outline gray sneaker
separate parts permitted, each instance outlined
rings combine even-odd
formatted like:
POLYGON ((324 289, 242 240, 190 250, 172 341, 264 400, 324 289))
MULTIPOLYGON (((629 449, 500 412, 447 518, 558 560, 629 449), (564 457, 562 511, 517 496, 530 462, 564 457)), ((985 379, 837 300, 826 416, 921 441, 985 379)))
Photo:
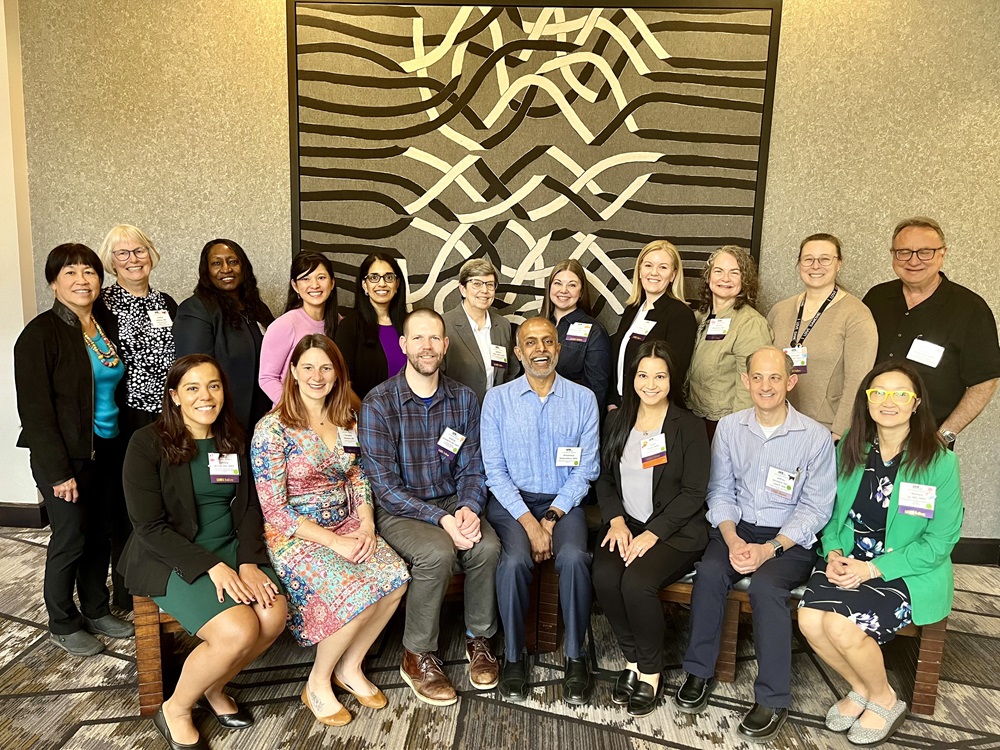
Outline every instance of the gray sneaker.
POLYGON ((50 633, 50 641, 73 656, 82 657, 89 657, 100 653, 105 649, 104 644, 85 631, 79 630, 69 634, 60 634, 50 633))
POLYGON ((134 627, 131 623, 118 618, 111 614, 94 619, 83 617, 84 627, 90 633, 104 635, 112 638, 121 639, 133 637, 135 632, 134 627))

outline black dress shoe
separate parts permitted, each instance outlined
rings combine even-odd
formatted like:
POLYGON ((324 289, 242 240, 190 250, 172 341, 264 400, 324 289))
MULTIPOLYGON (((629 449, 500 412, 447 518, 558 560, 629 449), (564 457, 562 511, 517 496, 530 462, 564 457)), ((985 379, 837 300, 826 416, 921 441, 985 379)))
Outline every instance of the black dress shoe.
POLYGON ((716 684, 716 679, 712 677, 707 679, 688 674, 683 684, 678 690, 674 700, 675 705, 680 711, 693 714, 702 712, 706 707, 710 696, 716 684))
POLYGON ((585 657, 576 659, 567 658, 565 665, 565 676, 563 682, 563 698, 572 705, 585 705, 589 703, 593 688, 593 680, 585 657))
POLYGON ((197 701, 197 705, 205 709, 215 717, 219 724, 225 728, 233 730, 241 729, 249 727, 253 725, 254 721, 253 717, 247 709, 240 707, 237 703, 237 712, 230 714, 220 714, 216 712, 209 701, 203 697, 197 701))
POLYGON ((519 702, 526 700, 528 693, 528 674, 527 655, 523 654, 517 661, 505 661, 498 687, 499 694, 508 701, 519 702))
POLYGON ((172 738, 163 713, 162 704, 153 718, 154 726, 167 743, 170 750, 210 750, 209 746, 201 735, 197 742, 192 744, 185 744, 177 742, 172 738))
POLYGON ((638 673, 626 668, 619 675, 613 688, 612 697, 612 702, 618 705, 627 705, 639 681, 638 673))
POLYGON ((627 713, 632 716, 644 716, 652 712, 662 696, 664 680, 661 675, 655 690, 648 682, 639 681, 634 691, 627 704, 627 713))
POLYGON ((743 718, 737 730, 738 734, 753 742, 767 742, 776 736, 787 719, 788 709, 784 708, 771 708, 755 703, 743 718))

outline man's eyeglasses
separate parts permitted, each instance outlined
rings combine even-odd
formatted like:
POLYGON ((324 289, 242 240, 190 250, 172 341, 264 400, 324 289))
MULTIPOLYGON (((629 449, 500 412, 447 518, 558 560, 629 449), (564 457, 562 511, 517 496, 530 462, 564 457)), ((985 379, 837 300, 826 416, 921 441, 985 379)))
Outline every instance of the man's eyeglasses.
POLYGON ((933 248, 921 248, 916 250, 904 249, 892 249, 891 252, 897 261, 904 262, 909 261, 915 253, 919 260, 927 261, 932 259, 938 251, 945 249, 945 246, 933 248))
POLYGON ((890 391, 872 388, 865 391, 868 401, 873 404, 883 404, 888 397, 896 404, 902 406, 910 404, 917 396, 914 392, 907 390, 896 390, 890 391))
POLYGON ((368 274, 363 278, 371 284, 376 284, 383 280, 388 284, 394 284, 397 280, 397 275, 392 272, 383 274, 373 273, 368 274))
POLYGON ((830 266, 837 258, 830 256, 822 256, 820 257, 804 257, 799 260, 799 264, 804 267, 810 267, 817 264, 825 268, 830 266))
POLYGON ((495 291, 498 286, 496 282, 487 282, 477 279, 471 279, 466 282, 466 287, 472 291, 477 292, 485 288, 487 291, 491 292, 495 291))
POLYGON ((127 249, 119 249, 112 252, 114 258, 120 261, 127 261, 133 254, 137 260, 142 260, 148 257, 148 250, 144 247, 138 247, 131 250, 127 249))

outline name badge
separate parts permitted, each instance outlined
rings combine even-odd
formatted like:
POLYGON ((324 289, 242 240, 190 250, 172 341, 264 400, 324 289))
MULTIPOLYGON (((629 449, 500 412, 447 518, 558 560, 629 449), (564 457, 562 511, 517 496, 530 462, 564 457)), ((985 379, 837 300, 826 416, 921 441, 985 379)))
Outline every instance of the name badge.
POLYGON ((724 339, 731 325, 731 318, 712 318, 708 323, 705 340, 720 340, 724 339))
POLYGON ((491 366, 503 369, 507 369, 508 365, 508 360, 507 351, 505 347, 498 345, 490 345, 491 366))
POLYGON ((648 469, 658 465, 662 465, 668 463, 666 448, 665 434, 661 433, 655 436, 647 438, 641 440, 640 447, 640 453, 643 469, 648 469))
POLYGON ((209 466, 210 482, 214 484, 222 484, 239 483, 240 479, 240 474, 238 454, 224 454, 211 452, 208 454, 209 466))
POLYGON ((588 340, 593 324, 578 322, 571 324, 566 335, 566 340, 574 342, 584 343, 588 340))
POLYGON ((921 517, 928 519, 933 518, 936 498, 936 486, 902 482, 900 486, 898 508, 899 514, 921 517))
POLYGON ((769 467, 766 482, 766 489, 779 496, 786 499, 791 499, 794 488, 794 484, 797 478, 797 473, 785 471, 774 467, 769 467))
POLYGON ((338 432, 343 451, 349 454, 360 454, 360 447, 356 431, 343 428, 338 428, 338 432))
POLYGON ((803 374, 807 372, 807 357, 808 359, 807 347, 803 346, 797 346, 795 347, 787 347, 782 350, 792 359, 793 365, 793 373, 798 374, 803 374))
POLYGON ((172 326, 172 321, 169 313, 165 310, 149 310, 148 314, 151 324, 154 329, 164 328, 168 328, 172 326))
POLYGON ((439 453, 450 459, 454 459, 465 441, 467 437, 450 428, 445 428, 444 432, 437 443, 437 449, 439 453))
POLYGON ((631 339, 639 341, 643 341, 656 325, 656 321, 645 320, 635 323, 635 329, 631 335, 631 339))
POLYGON ((906 358, 933 368, 937 367, 945 351, 944 347, 932 343, 920 338, 914 339, 908 352, 906 358))
POLYGON ((560 447, 557 449, 556 464, 557 467, 576 467, 580 465, 582 454, 582 447, 560 447))

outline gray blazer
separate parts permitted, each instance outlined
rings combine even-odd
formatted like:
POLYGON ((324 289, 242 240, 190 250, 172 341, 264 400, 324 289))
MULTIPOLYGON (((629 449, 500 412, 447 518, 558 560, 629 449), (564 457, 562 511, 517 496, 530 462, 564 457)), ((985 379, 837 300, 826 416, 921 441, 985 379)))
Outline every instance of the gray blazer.
MULTIPOLYGON (((485 365, 467 315, 461 304, 443 315, 450 344, 442 365, 442 371, 449 377, 466 385, 474 390, 481 404, 486 394, 486 374, 485 365)), ((494 367, 494 386, 515 379, 521 372, 520 364, 514 353, 514 340, 510 323, 491 308, 489 312, 491 324, 491 344, 503 346, 507 351, 508 365, 506 369, 494 367)))

